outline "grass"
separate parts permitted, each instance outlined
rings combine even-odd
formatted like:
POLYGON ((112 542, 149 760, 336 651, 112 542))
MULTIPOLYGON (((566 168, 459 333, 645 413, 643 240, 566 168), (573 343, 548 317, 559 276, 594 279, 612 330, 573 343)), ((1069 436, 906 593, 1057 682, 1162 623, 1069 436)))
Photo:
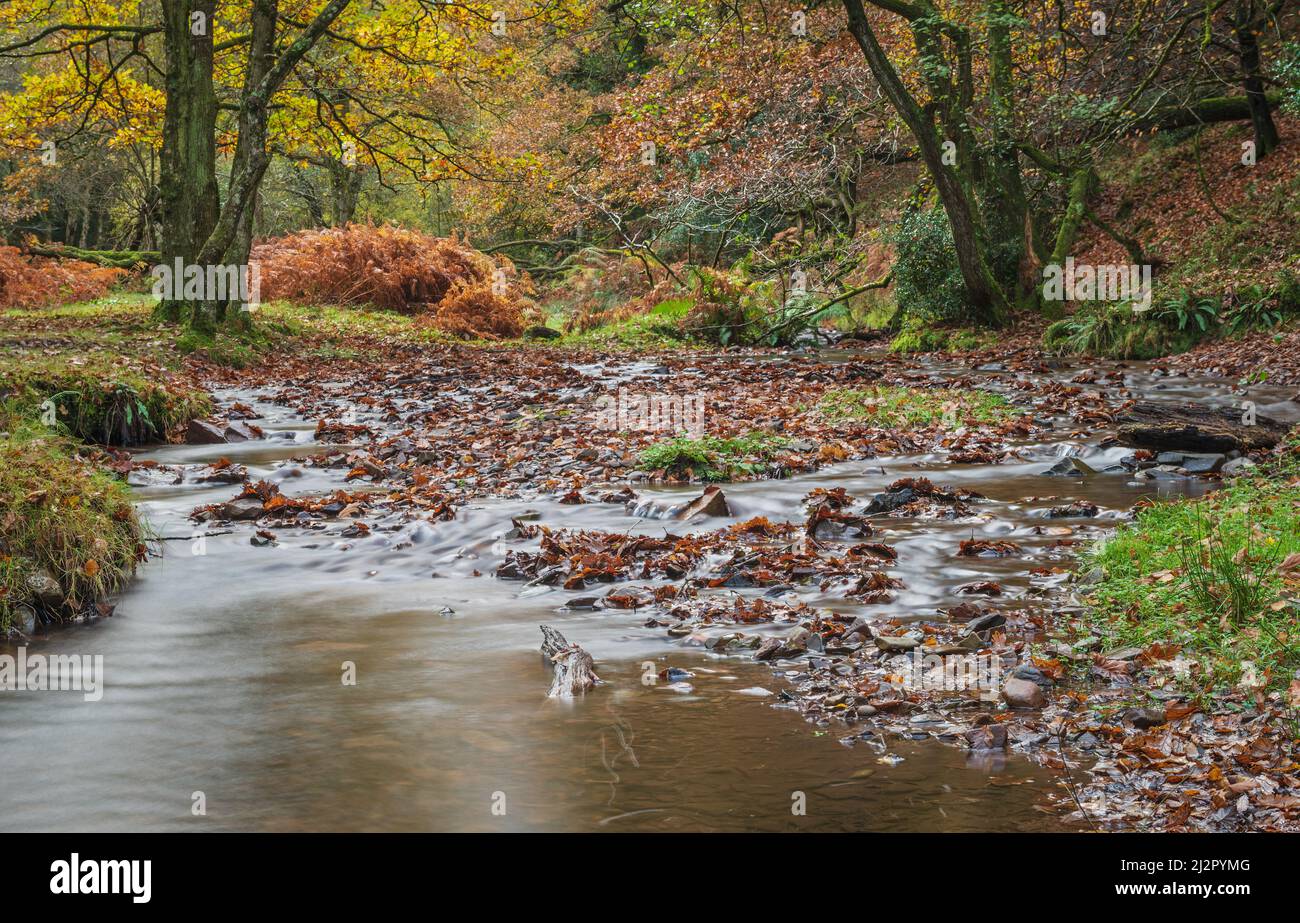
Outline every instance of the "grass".
POLYGON ((38 609, 31 580, 51 579, 58 584, 64 602, 44 612, 57 619, 78 613, 88 604, 124 587, 143 548, 144 533, 131 505, 128 486, 81 456, 75 443, 40 426, 21 422, 10 413, 0 412, 0 517, 0 636, 20 621, 19 609, 38 609))
POLYGON ((583 331, 574 331, 553 342, 563 346, 632 350, 652 350, 679 349, 693 345, 679 323, 691 309, 692 301, 686 297, 662 301, 648 312, 610 324, 583 331))
POLYGON ((858 420, 874 422, 884 426, 927 425, 942 421, 958 425, 962 423, 992 423, 1013 416, 1017 411, 1006 399, 994 393, 977 389, 965 391, 946 389, 923 390, 889 386, 877 386, 865 389, 832 389, 824 392, 817 409, 830 420, 858 420))
POLYGON ((1136 519, 1094 550, 1085 565, 1097 568, 1101 578, 1090 594, 1092 629, 1125 646, 1145 646, 1157 640, 1182 644, 1185 656, 1200 659, 1210 688, 1238 682, 1245 663, 1253 663, 1256 673, 1285 688, 1300 660, 1300 638, 1295 633, 1300 610, 1300 567, 1284 575, 1278 565, 1300 550, 1300 468, 1293 464, 1283 472, 1239 478, 1209 497, 1156 504, 1140 511, 1136 519))
POLYGON ((761 473, 767 463, 790 442, 784 437, 762 431, 755 431, 743 436, 729 437, 705 436, 697 439, 684 436, 654 444, 642 452, 639 465, 640 469, 655 471, 663 470, 667 476, 678 478, 691 477, 704 481, 725 481, 761 473))

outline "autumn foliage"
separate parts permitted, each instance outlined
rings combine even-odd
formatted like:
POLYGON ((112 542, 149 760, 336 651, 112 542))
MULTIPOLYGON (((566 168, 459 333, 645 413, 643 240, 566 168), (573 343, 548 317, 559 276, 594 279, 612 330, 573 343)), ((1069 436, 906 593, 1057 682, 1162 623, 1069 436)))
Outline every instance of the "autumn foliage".
POLYGON ((352 224, 339 228, 307 230, 258 243, 250 257, 259 265, 262 297, 269 300, 281 299, 312 304, 366 305, 409 313, 423 313, 447 333, 468 337, 505 338, 521 335, 531 304, 526 297, 527 279, 520 280, 508 260, 499 263, 456 237, 439 238, 399 227, 352 224))
POLYGON ((82 261, 26 256, 18 248, 0 246, 0 308, 21 307, 36 307, 52 304, 91 300, 103 296, 110 286, 126 273, 124 269, 106 268, 82 261))

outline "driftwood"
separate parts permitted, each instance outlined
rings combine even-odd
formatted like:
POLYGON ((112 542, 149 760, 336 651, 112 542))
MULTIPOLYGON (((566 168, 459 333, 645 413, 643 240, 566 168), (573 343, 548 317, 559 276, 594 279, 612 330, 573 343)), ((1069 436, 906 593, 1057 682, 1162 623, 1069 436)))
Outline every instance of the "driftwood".
POLYGON ((1119 417, 1118 439, 1122 444, 1161 451, 1182 451, 1224 453, 1234 450, 1244 452, 1272 447, 1282 439, 1288 430, 1288 426, 1261 415, 1255 415, 1253 423, 1242 422, 1247 413, 1241 409, 1216 409, 1193 404, 1174 404, 1139 401, 1119 417))
POLYGON ((601 682, 595 673, 593 657, 578 645, 569 643, 560 632, 548 625, 541 625, 543 640, 541 647, 542 654, 554 667, 553 681, 547 696, 551 698, 570 698, 583 694, 601 682))

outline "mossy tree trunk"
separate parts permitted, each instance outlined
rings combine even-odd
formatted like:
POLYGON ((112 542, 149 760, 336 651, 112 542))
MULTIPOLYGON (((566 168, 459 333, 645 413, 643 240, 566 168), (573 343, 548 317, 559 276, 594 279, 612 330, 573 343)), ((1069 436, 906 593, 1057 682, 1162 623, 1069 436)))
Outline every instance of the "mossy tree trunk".
MULTIPOLYGON (((931 112, 924 111, 907 89, 878 41, 860 0, 844 0, 850 30, 883 92, 915 138, 951 226, 955 253, 971 304, 972 321, 998 326, 1006 319, 1007 297, 1001 285, 991 272, 986 259, 985 232, 971 188, 971 180, 980 174, 972 144, 963 165, 960 138, 940 139, 931 112), (958 149, 957 163, 951 163, 944 150, 945 139, 958 149)), ((882 0, 872 0, 876 5, 904 16, 912 25, 918 48, 928 59, 937 53, 943 26, 937 12, 924 0, 916 4, 882 0)), ((956 67, 957 79, 944 78, 934 59, 926 65, 934 71, 926 78, 932 88, 943 92, 941 119, 950 127, 956 118, 965 123, 961 75, 964 68, 956 67)), ((962 29, 954 28, 959 49, 968 38, 962 29)))
MULTIPOLYGON (((170 267, 178 257, 186 264, 195 262, 200 249, 216 223, 220 205, 216 172, 216 127, 217 103, 213 80, 213 35, 215 4, 212 0, 162 3, 166 63, 166 105, 161 156, 159 198, 162 228, 159 244, 163 264, 170 267)), ((180 321, 185 309, 181 299, 163 299, 157 311, 166 321, 180 321)))

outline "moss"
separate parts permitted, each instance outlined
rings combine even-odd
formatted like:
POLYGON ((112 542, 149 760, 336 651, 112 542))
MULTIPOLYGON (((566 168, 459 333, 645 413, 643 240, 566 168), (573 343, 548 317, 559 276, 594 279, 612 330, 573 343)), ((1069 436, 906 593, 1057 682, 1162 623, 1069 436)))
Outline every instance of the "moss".
POLYGON ((0 412, 0 426, 16 426, 0 438, 0 635, 25 620, 24 611, 59 620, 79 613, 92 603, 124 587, 144 549, 142 528, 133 510, 127 486, 80 455, 76 445, 37 426, 19 423, 10 413, 0 412), (38 592, 49 580, 57 584, 57 592, 38 592))
POLYGON ((830 420, 869 420, 883 426, 927 425, 949 419, 972 423, 991 423, 1011 416, 1017 411, 1006 399, 994 393, 980 390, 918 389, 884 386, 863 389, 833 389, 824 393, 818 406, 819 411, 830 420))

